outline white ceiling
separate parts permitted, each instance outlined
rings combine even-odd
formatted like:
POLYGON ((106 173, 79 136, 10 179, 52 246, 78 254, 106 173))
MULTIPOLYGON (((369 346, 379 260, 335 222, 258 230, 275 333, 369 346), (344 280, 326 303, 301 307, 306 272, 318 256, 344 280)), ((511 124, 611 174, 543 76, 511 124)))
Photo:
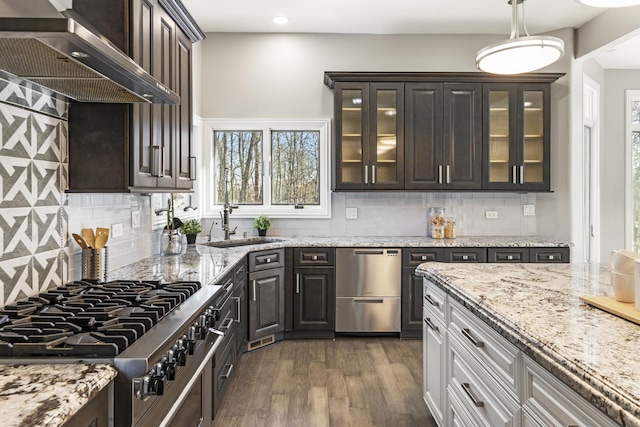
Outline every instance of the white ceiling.
MULTIPOLYGON (((504 34, 507 39, 510 32, 511 6, 504 0, 301 0, 181 0, 204 32, 272 32, 319 33, 402 34, 504 34), (274 24, 272 18, 276 16, 287 16, 290 22, 284 26, 274 24)), ((525 4, 525 19, 528 31, 532 35, 569 27, 578 28, 605 10, 580 5, 574 0, 528 0, 525 4)), ((598 55, 596 59, 605 68, 640 68, 640 42, 633 39, 616 48, 598 55)))

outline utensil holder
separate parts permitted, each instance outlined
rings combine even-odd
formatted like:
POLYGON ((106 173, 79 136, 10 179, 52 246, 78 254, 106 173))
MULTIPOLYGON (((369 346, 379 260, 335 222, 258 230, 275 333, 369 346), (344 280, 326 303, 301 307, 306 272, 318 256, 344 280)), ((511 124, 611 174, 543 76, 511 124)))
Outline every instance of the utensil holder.
POLYGON ((100 282, 107 282, 108 262, 108 247, 97 249, 90 248, 82 249, 82 278, 89 280, 96 280, 100 282))

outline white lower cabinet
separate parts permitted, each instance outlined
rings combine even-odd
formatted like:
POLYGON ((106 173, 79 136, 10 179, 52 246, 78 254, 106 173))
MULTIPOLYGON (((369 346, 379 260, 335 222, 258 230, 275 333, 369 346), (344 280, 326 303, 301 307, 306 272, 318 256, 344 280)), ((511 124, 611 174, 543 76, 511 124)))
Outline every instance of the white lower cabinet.
POLYGON ((436 305, 425 299, 423 306, 423 385, 424 399, 439 426, 488 426, 492 427, 509 426, 543 427, 556 426, 617 426, 612 420, 585 399, 531 359, 461 304, 453 300, 441 289, 424 278, 424 294, 438 297, 436 305))
POLYGON ((523 408, 526 425, 543 427, 554 426, 617 426, 615 423, 573 390, 568 387, 534 361, 524 356, 524 375, 523 408))
POLYGON ((445 378, 444 362, 445 352, 445 333, 446 329, 444 324, 438 317, 434 315, 433 311, 424 306, 423 311, 423 352, 424 358, 423 381, 423 396, 425 401, 438 425, 443 426, 444 420, 445 398, 446 398, 445 389, 446 385, 445 378))

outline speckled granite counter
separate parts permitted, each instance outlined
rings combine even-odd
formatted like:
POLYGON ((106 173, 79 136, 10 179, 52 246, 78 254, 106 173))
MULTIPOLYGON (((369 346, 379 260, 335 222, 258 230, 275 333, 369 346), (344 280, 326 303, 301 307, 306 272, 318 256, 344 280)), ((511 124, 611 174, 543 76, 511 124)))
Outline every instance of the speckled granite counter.
POLYGON ((24 426, 35 427, 40 426, 55 427, 63 424, 102 389, 109 385, 116 375, 116 369, 109 365, 61 364, 52 369, 52 365, 0 365, 0 419, 0 423, 3 427, 24 426))
POLYGON ((566 384, 623 426, 640 426, 640 326, 584 304, 578 297, 586 295, 613 296, 608 269, 596 264, 447 264, 425 263, 418 267, 417 272, 424 275, 443 289, 453 298, 460 302, 566 384))
POLYGON ((503 237, 463 237, 455 239, 433 239, 425 237, 276 237, 277 241, 263 244, 222 249, 204 245, 206 239, 198 238, 198 244, 188 246, 181 255, 167 256, 157 255, 109 272, 108 279, 129 279, 174 281, 179 280, 197 280, 204 284, 214 283, 216 279, 229 271, 235 263, 248 253, 252 251, 288 247, 568 247, 568 243, 557 240, 523 236, 503 237))

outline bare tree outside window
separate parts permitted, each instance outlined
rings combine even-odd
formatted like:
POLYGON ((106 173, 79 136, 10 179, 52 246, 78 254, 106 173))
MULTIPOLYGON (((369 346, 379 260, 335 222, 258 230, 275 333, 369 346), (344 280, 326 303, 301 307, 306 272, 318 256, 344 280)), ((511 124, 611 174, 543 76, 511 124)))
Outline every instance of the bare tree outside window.
POLYGON ((263 192, 262 171, 262 164, 263 136, 262 131, 214 131, 215 172, 216 182, 215 203, 220 205, 224 204, 225 184, 224 168, 229 168, 230 174, 229 203, 240 205, 262 205, 263 192))
POLYGON ((293 204, 320 205, 320 184, 319 180, 320 158, 320 131, 272 131, 271 138, 272 168, 271 173, 271 204, 276 205, 289 205, 293 204))

